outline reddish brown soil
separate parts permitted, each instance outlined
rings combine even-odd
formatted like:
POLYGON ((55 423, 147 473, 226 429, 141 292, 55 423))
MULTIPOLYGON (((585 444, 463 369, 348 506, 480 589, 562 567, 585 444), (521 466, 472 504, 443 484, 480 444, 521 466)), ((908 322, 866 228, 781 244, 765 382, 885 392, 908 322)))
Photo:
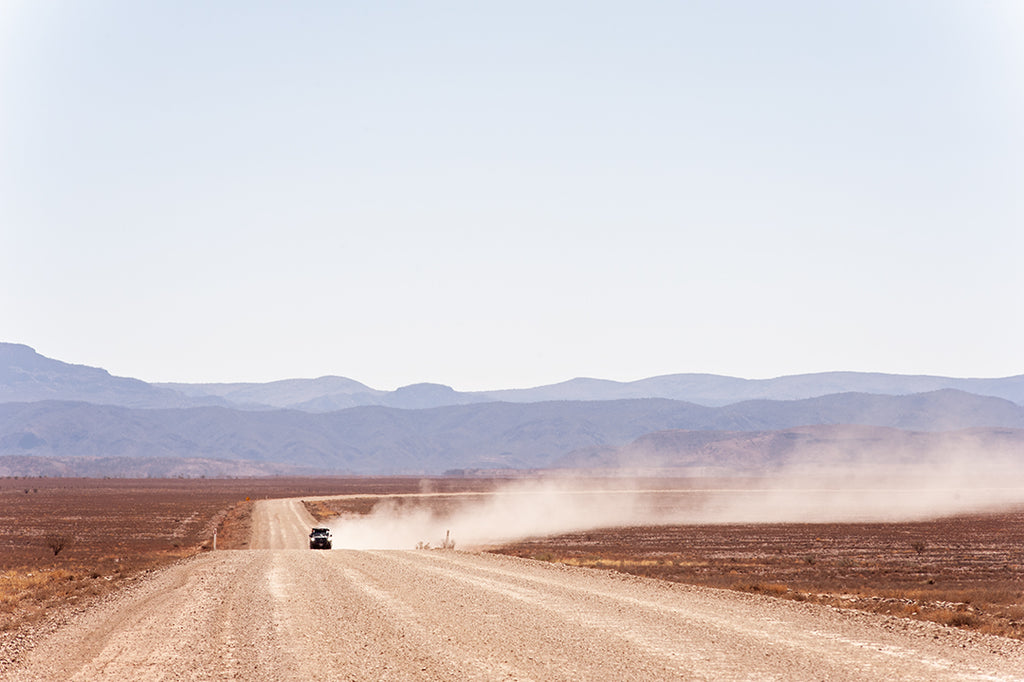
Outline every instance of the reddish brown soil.
MULTIPOLYGON (((1024 639, 1024 509, 997 515, 968 516, 915 523, 783 524, 636 527, 601 530, 524 541, 494 550, 502 553, 622 571, 669 580, 743 590, 927 619, 1024 639)), ((368 478, 204 480, 45 479, 0 479, 0 632, 45 615, 48 609, 102 594, 146 571, 211 547, 216 528, 219 549, 244 548, 248 543, 252 502, 261 498, 328 495, 487 491, 500 482, 474 479, 368 478), (65 546, 53 553, 62 538, 65 546)), ((363 496, 335 504, 311 505, 321 518, 340 513, 367 513, 377 501, 363 496)), ((460 502, 449 497, 407 499, 401 504, 438 505, 437 512, 460 502)))
POLYGON ((494 550, 506 554, 614 570, 680 582, 771 594, 777 596, 926 619, 1024 639, 1024 509, 1008 513, 958 517, 925 522, 816 524, 763 524, 641 527, 609 529, 527 540, 494 550))
MULTIPOLYGON (((491 549, 496 553, 618 571, 672 581, 739 590, 934 621, 1024 639, 1024 507, 998 514, 966 515, 923 522, 798 523, 648 526, 605 529, 531 539, 491 549)), ((701 496, 663 490, 646 494, 646 506, 653 512, 700 506, 701 496)), ((371 511, 377 500, 361 498, 308 505, 318 518, 371 511)), ((400 506, 428 507, 437 515, 445 515, 467 502, 454 496, 402 499, 400 506)), ((692 481, 655 482, 646 489, 700 487, 692 481)), ((743 494, 734 481, 732 494, 743 494)))
POLYGON ((44 616, 49 609, 107 592, 139 574, 212 547, 216 529, 218 549, 247 548, 252 502, 261 498, 348 494, 382 494, 428 490, 459 490, 472 483, 471 479, 377 478, 267 479, 110 479, 0 478, 0 632, 44 616))

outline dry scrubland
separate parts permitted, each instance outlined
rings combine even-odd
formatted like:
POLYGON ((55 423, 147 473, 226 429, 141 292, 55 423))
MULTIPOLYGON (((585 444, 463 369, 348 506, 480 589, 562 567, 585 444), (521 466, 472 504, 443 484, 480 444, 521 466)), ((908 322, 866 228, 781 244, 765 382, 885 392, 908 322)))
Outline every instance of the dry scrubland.
MULTIPOLYGON (((499 553, 631 573, 668 580, 746 591, 924 619, 1024 640, 1024 508, 997 514, 961 516, 926 522, 874 523, 681 525, 616 528, 525 540, 490 550, 499 553)), ((37 621, 67 605, 84 604, 152 570, 211 547, 214 530, 218 531, 218 549, 242 549, 248 546, 252 502, 260 498, 363 495, 355 498, 306 503, 316 518, 368 514, 380 501, 374 496, 431 492, 439 496, 390 499, 388 504, 400 510, 427 508, 444 517, 466 506, 466 499, 442 493, 490 491, 504 482, 475 479, 364 478, 347 479, 129 480, 0 478, 0 636, 37 621)), ((660 493, 659 505, 695 504, 694 495, 674 501, 671 493, 660 493)))
MULTIPOLYGON (((1024 507, 997 514, 963 515, 930 521, 873 523, 798 523, 644 526, 612 528, 528 539, 488 549, 495 553, 627 573, 666 580, 741 591, 925 620, 1024 640, 1024 507)), ((458 513, 470 504, 463 497, 442 497, 394 499, 387 503, 400 514, 427 508, 441 518, 458 513)), ((319 519, 370 513, 374 499, 311 501, 306 507, 319 519)), ((684 494, 666 492, 650 493, 657 507, 699 506, 701 496, 688 491, 684 494)))
MULTIPOLYGON (((406 493, 420 491, 424 484, 420 479, 389 478, 315 479, 112 479, 0 478, 0 635, 42 619, 62 606, 87 603, 92 598, 109 592, 147 572, 193 554, 211 549, 215 530, 219 549, 240 549, 248 546, 252 502, 258 499, 317 495, 406 493)), ((463 490, 467 482, 436 483, 441 490, 463 490)))
POLYGON ((636 527, 570 534, 515 543, 495 550, 502 553, 575 565, 610 569, 667 580, 759 593, 926 620, 1024 640, 1024 511, 1004 514, 960 517, 927 522, 636 527))

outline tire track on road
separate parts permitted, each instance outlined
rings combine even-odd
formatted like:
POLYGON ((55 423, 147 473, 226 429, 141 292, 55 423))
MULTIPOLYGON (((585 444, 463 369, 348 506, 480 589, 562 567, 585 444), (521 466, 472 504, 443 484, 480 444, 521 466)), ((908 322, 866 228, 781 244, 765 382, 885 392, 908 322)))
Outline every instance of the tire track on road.
MULTIPOLYGON (((648 651, 675 659, 681 657, 682 640, 666 637, 666 632, 686 636, 679 628, 681 622, 699 626, 698 635, 685 645, 687 652, 699 651, 704 664, 722 660, 722 656, 736 657, 736 651, 771 650, 775 656, 802 661, 799 668, 810 671, 826 666, 827 677, 863 673, 869 679, 884 669, 905 679, 932 679, 936 672, 960 668, 969 678, 987 678, 987 670, 963 665, 951 654, 955 649, 935 645, 934 640, 950 630, 934 624, 832 609, 763 597, 642 579, 621 574, 530 562, 505 556, 500 564, 480 555, 454 552, 425 552, 393 558, 472 585, 564 614, 582 626, 619 632, 621 636, 648 651), (832 617, 832 630, 807 629, 808 618, 832 617), (900 624, 899 633, 878 632, 879 620, 900 624), (897 638, 916 632, 918 647, 896 644, 897 638), (521 571, 523 563, 542 570, 521 571), (625 608, 607 609, 611 601, 625 608), (764 615, 770 605, 773 616, 764 615), (721 645, 732 639, 730 647, 721 645)), ((1019 679, 1015 673, 1004 679, 1019 679)))

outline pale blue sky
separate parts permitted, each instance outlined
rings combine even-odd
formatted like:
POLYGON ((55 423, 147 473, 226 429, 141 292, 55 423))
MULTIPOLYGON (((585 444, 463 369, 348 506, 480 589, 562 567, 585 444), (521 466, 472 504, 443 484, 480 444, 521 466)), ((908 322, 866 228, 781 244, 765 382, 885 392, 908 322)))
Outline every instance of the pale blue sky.
POLYGON ((465 390, 537 385, 582 376, 626 380, 677 372, 709 372, 756 378, 832 369, 995 377, 1024 373, 1024 273, 1024 3, 1011 0, 837 2, 391 2, 7 1, 0 5, 0 340, 25 343, 50 356, 152 381, 257 381, 338 373, 382 389, 431 380, 465 390))

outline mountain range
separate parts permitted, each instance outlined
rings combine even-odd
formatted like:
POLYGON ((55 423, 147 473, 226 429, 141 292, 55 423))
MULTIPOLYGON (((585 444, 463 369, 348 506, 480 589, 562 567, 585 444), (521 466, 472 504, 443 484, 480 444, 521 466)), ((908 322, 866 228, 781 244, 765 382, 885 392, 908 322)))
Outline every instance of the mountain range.
POLYGON ((797 400, 847 392, 887 395, 903 395, 948 389, 1001 398, 1024 406, 1024 375, 990 379, 847 372, 831 372, 755 380, 707 374, 673 374, 626 382, 584 378, 534 388, 460 392, 448 386, 426 383, 409 385, 393 391, 373 389, 353 379, 331 376, 309 379, 292 379, 263 383, 147 383, 138 379, 115 377, 103 369, 71 364, 44 357, 25 345, 0 342, 0 402, 29 402, 43 400, 69 400, 140 408, 218 406, 247 410, 292 409, 320 413, 367 405, 414 409, 492 402, 597 401, 650 398, 678 400, 709 406, 722 406, 748 400, 797 400))
POLYGON ((618 469, 641 466, 661 470, 697 468, 738 473, 777 469, 799 461, 823 466, 848 460, 853 447, 877 464, 890 452, 894 461, 927 460, 930 453, 959 448, 1024 460, 1024 375, 992 380, 838 372, 753 380, 698 374, 675 374, 626 383, 584 378, 530 389, 460 392, 439 384, 418 384, 391 391, 377 390, 348 378, 295 379, 259 384, 153 384, 47 358, 24 345, 0 343, 0 475, 179 475, 242 476, 321 472, 343 474, 438 474, 455 470, 618 469), (837 433, 847 433, 849 448, 836 447, 837 433))

